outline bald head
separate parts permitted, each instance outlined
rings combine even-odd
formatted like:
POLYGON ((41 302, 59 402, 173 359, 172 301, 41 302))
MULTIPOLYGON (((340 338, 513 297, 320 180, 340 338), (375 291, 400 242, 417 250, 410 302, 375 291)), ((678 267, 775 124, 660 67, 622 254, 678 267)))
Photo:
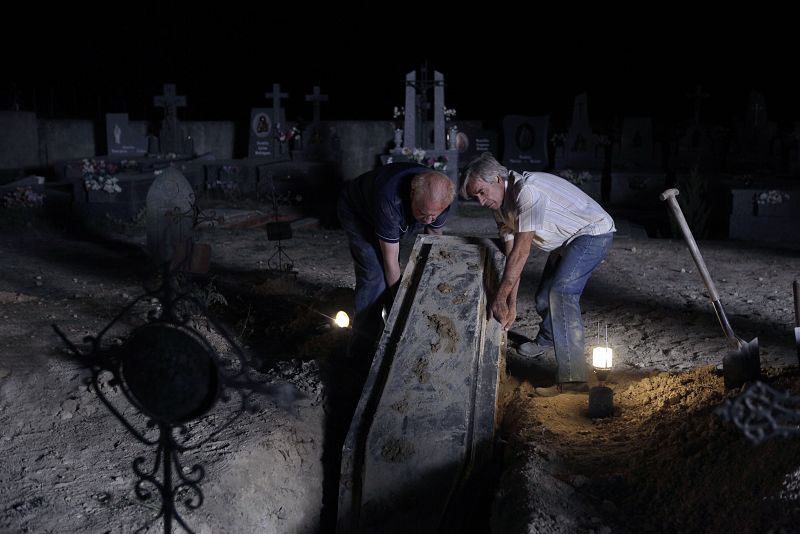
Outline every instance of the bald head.
POLYGON ((430 224, 451 204, 455 197, 455 189, 452 182, 447 175, 436 171, 418 173, 412 180, 411 185, 412 209, 415 219, 424 224, 430 224))

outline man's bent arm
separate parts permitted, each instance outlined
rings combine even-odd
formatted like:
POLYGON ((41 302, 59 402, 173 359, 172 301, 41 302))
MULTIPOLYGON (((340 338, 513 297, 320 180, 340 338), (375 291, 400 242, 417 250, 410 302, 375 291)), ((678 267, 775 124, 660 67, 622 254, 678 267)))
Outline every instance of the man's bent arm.
POLYGON ((516 302, 516 294, 523 269, 529 255, 533 237, 533 232, 515 233, 514 239, 506 242, 506 248, 507 252, 506 263, 496 299, 505 301, 510 298, 512 302, 516 302))
POLYGON ((393 295, 396 290, 396 285, 400 278, 401 274, 399 263, 399 242, 392 243, 383 241, 379 239, 378 241, 383 259, 383 266, 384 274, 387 286, 391 290, 393 295))

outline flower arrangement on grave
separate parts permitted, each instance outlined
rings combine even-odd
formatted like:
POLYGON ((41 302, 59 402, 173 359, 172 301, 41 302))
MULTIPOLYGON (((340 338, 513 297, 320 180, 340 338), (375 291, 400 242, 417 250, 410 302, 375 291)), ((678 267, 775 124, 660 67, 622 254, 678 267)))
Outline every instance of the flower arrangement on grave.
POLYGON ((609 135, 605 134, 596 134, 595 137, 595 145, 598 146, 607 146, 611 145, 611 138, 609 135))
POLYGON ((428 158, 426 165, 432 168, 437 171, 441 172, 445 172, 447 169, 447 165, 448 161, 446 157, 442 155, 435 158, 428 158))
POLYGON ((0 205, 4 208, 32 208, 42 206, 44 201, 44 194, 36 192, 30 187, 18 187, 12 192, 4 193, 0 198, 0 205))
MULTIPOLYGON (((424 149, 418 148, 411 149, 407 147, 403 147, 400 153, 402 157, 406 157, 408 161, 413 161, 419 164, 425 165, 439 172, 446 172, 447 168, 448 160, 446 156, 442 155, 435 157, 427 157, 427 153, 424 149)), ((393 156, 386 159, 387 164, 392 163, 394 160, 393 156)))
POLYGON ((84 186, 87 191, 103 191, 111 194, 123 191, 117 179, 113 174, 117 172, 119 166, 102 160, 82 159, 82 173, 84 182, 84 186))
POLYGON ((280 123, 277 123, 275 129, 275 138, 281 143, 290 142, 301 135, 301 130, 296 126, 292 126, 292 128, 288 130, 283 130, 280 123))
POLYGON ((405 111, 404 107, 394 106, 393 115, 393 126, 395 130, 402 130, 403 126, 403 120, 405 115, 405 111))
POLYGON ((446 122, 451 121, 455 119, 457 113, 456 109, 452 108, 447 108, 443 106, 444 115, 445 119, 446 122))
POLYGON ((570 169, 564 169, 556 172, 561 177, 573 184, 579 186, 592 180, 592 173, 587 171, 577 172, 570 169))
POLYGON ((790 200, 791 196, 786 192, 775 190, 770 190, 766 191, 763 191, 755 195, 755 200, 758 205, 766 205, 768 204, 773 205, 780 204, 786 201, 790 200))

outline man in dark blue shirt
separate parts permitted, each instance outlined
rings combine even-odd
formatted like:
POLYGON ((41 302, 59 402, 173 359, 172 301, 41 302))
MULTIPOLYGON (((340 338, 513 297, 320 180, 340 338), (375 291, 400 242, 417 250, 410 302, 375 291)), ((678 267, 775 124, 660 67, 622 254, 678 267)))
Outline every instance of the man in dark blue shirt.
POLYGON ((366 173, 346 184, 339 197, 338 208, 339 219, 347 234, 356 274, 355 309, 351 341, 348 351, 350 356, 361 357, 367 354, 371 357, 381 326, 381 314, 384 303, 389 303, 396 292, 401 274, 399 263, 399 241, 404 235, 414 233, 423 225, 427 234, 440 234, 455 194, 453 183, 446 175, 416 163, 392 163, 366 173))

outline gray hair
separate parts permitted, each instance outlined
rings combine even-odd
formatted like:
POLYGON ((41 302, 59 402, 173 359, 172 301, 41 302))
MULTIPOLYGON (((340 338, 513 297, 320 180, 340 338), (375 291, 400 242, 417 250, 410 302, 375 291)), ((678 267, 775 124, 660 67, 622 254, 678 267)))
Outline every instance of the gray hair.
POLYGON ((437 171, 426 171, 418 174, 413 177, 410 187, 422 197, 426 197, 438 202, 445 202, 449 206, 455 198, 455 188, 453 183, 447 175, 437 171))
POLYGON ((489 183, 495 182, 495 177, 499 176, 504 180, 508 178, 509 173, 508 169, 498 162, 494 157, 491 152, 484 152, 470 163, 464 174, 464 178, 460 192, 462 197, 466 199, 470 198, 467 189, 469 185, 472 181, 479 180, 489 183))

